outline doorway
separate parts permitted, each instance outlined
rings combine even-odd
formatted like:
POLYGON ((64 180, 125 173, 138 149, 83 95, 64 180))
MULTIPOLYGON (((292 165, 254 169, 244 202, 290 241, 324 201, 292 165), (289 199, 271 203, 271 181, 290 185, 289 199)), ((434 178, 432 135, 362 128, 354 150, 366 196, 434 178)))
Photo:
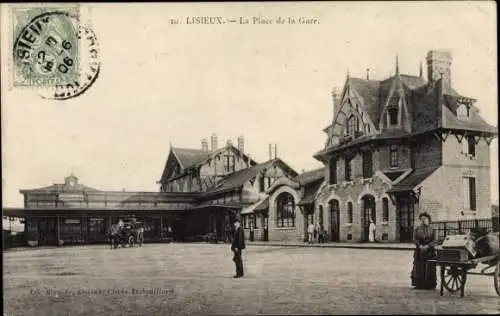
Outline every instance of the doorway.
POLYGON ((58 245, 57 236, 57 220, 55 219, 40 219, 39 221, 38 232, 38 242, 40 246, 49 246, 58 245))
POLYGON ((375 197, 371 195, 367 195, 362 198, 363 203, 362 216, 361 215, 362 223, 362 228, 363 234, 362 239, 365 243, 369 241, 369 230, 370 220, 371 218, 376 225, 376 208, 375 197))
POLYGON ((400 242, 413 242, 414 218, 414 205, 410 197, 406 196, 399 196, 397 199, 397 212, 399 220, 399 236, 400 242))
POLYGON ((330 210, 330 231, 331 241, 334 242, 339 242, 340 240, 340 218, 339 201, 337 200, 330 200, 332 201, 328 202, 330 210))

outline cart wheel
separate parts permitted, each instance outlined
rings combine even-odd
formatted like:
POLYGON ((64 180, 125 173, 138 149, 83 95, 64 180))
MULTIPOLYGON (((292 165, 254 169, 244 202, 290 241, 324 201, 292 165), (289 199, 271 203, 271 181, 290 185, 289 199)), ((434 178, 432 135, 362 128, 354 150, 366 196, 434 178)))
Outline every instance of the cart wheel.
POLYGON ((497 263, 495 271, 493 277, 494 275, 494 283, 495 289, 498 295, 500 296, 500 259, 497 263))
POLYGON ((458 266, 447 266, 443 268, 445 269, 444 273, 444 277, 442 281, 444 286, 449 292, 454 293, 460 290, 465 286, 465 282, 466 280, 464 276, 463 275, 463 268, 459 268, 458 266))

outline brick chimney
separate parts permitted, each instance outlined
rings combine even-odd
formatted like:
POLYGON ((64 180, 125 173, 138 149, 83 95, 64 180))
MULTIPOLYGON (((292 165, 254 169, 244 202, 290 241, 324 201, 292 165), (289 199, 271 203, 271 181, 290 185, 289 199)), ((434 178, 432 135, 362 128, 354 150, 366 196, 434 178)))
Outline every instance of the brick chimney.
POLYGON ((203 139, 202 139, 201 143, 202 147, 202 151, 207 152, 209 151, 208 142, 206 138, 205 138, 203 139))
POLYGON ((211 135, 211 151, 216 151, 218 148, 218 138, 216 134, 215 133, 211 135))
POLYGON ((451 52, 448 51, 432 50, 427 53, 426 61, 427 59, 427 67, 428 81, 433 82, 443 78, 443 84, 447 86, 447 87, 451 87, 451 67, 453 59, 452 58, 451 52))
POLYGON ((238 150, 242 153, 244 153, 244 138, 241 134, 237 139, 237 146, 238 150))

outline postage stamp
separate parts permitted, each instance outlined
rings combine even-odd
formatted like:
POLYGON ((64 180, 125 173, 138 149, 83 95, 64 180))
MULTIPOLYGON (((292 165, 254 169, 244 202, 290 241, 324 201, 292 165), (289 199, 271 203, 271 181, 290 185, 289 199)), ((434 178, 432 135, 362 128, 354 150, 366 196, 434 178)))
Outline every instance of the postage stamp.
POLYGON ((77 36, 79 19, 78 6, 67 6, 65 7, 16 7, 12 8, 13 49, 14 65, 13 70, 13 86, 38 87, 51 87, 76 80, 79 76, 79 50, 77 36))
POLYGON ((37 90, 43 98, 63 100, 75 97, 85 92, 94 82, 98 75, 100 66, 97 41, 95 34, 90 25, 82 22, 80 5, 75 4, 50 6, 40 5, 36 6, 26 5, 13 7, 11 11, 12 28, 12 60, 11 71, 13 88, 31 88, 37 90))

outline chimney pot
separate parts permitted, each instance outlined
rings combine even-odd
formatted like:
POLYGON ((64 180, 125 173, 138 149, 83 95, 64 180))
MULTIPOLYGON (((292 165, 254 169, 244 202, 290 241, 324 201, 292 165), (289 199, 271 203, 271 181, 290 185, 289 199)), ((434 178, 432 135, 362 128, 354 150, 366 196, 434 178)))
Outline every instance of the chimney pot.
POLYGON ((218 148, 218 138, 216 134, 214 134, 216 133, 212 134, 211 139, 211 151, 216 151, 218 148))
POLYGON ((238 150, 242 153, 244 153, 244 138, 242 135, 238 137, 237 142, 237 146, 238 150))
POLYGON ((202 145, 202 149, 204 152, 208 152, 208 142, 206 138, 204 138, 201 143, 202 145))
POLYGON ((339 88, 338 87, 334 87, 332 90, 332 94, 334 110, 339 104, 340 102, 340 96, 341 92, 339 88))

